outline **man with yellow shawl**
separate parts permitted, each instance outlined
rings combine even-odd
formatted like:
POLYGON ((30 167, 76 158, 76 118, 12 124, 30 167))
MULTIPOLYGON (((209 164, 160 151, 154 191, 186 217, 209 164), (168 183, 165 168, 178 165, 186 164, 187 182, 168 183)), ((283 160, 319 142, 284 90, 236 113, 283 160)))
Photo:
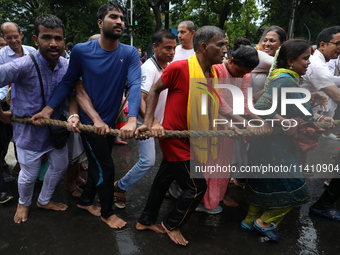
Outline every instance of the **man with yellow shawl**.
MULTIPOLYGON (((169 65, 160 78, 152 87, 146 100, 146 107, 145 122, 136 132, 136 137, 140 131, 151 130, 152 136, 162 138, 165 134, 165 130, 193 130, 197 129, 210 130, 214 119, 217 119, 219 106, 218 93, 213 87, 217 83, 218 77, 213 65, 222 63, 223 58, 227 50, 223 31, 219 28, 214 26, 204 26, 196 31, 194 38, 194 46, 195 54, 187 60, 177 61, 169 65), (168 93, 162 127, 154 118, 154 113, 160 92, 168 88, 168 93), (209 95, 207 101, 211 103, 206 115, 201 114, 201 99, 203 94, 209 95)), ((174 243, 185 246, 188 242, 179 231, 199 204, 206 190, 206 182, 203 175, 192 176, 189 170, 207 160, 209 153, 216 156, 216 138, 186 139, 172 138, 159 140, 163 155, 163 160, 151 188, 145 208, 136 225, 137 229, 142 230, 148 229, 160 233, 166 232, 174 243), (174 179, 183 191, 176 202, 176 206, 160 224, 156 224, 158 212, 163 201, 165 194, 174 179)))

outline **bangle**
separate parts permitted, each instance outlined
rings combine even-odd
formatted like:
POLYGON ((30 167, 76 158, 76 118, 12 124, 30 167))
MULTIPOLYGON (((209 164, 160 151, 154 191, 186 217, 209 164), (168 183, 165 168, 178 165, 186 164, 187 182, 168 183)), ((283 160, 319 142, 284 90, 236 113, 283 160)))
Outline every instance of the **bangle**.
POLYGON ((325 118, 326 117, 320 114, 316 120, 316 122, 319 122, 320 120, 325 118))
POLYGON ((79 118, 79 115, 77 114, 73 114, 69 116, 67 120, 68 122, 72 117, 76 117, 79 118))
POLYGON ((327 116, 322 116, 318 121, 318 122, 322 122, 326 117, 327 116))

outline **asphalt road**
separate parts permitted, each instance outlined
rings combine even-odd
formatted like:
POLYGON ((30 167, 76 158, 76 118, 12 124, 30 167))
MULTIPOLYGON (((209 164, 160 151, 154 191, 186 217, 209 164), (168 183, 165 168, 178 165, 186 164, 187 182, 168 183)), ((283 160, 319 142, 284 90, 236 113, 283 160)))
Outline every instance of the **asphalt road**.
MULTIPOLYGON (((66 203, 69 207, 65 212, 55 212, 38 208, 35 204, 41 185, 37 182, 35 190, 28 223, 14 224, 13 219, 18 198, 16 182, 11 183, 10 189, 15 197, 11 202, 0 205, 0 255, 33 255, 37 254, 54 255, 73 255, 77 254, 90 255, 106 255, 119 254, 123 255, 144 254, 150 255, 157 254, 218 254, 239 255, 266 254, 295 255, 340 254, 340 222, 335 222, 309 214, 308 210, 310 205, 320 196, 324 189, 323 183, 324 179, 308 178, 307 182, 310 189, 312 201, 302 207, 293 209, 278 227, 283 239, 279 244, 264 240, 258 233, 250 232, 244 232, 239 226, 247 211, 248 204, 242 189, 230 184, 230 194, 235 201, 239 203, 239 207, 231 208, 222 205, 224 211, 216 216, 196 211, 181 231, 190 242, 187 247, 181 247, 174 244, 166 234, 157 234, 153 232, 136 230, 134 226, 145 204, 151 183, 160 163, 161 154, 158 149, 156 167, 149 174, 127 193, 127 208, 115 210, 118 215, 128 222, 128 226, 121 230, 112 230, 97 217, 92 216, 87 212, 76 207, 76 201, 64 188, 62 179, 53 196, 53 200, 66 203)), ((135 141, 130 140, 128 146, 120 147, 114 147, 113 156, 117 171, 117 178, 123 176, 138 159, 138 151, 135 141)), ((330 155, 340 146, 340 142, 320 138, 319 146, 313 151, 308 154, 308 164, 330 163, 330 155)), ((159 221, 166 215, 175 203, 175 198, 166 198, 160 211, 159 221)), ((10 152, 5 160, 13 167, 13 152, 10 152)), ((81 172, 85 177, 87 172, 81 172)), ((339 202, 336 208, 340 209, 339 202)))

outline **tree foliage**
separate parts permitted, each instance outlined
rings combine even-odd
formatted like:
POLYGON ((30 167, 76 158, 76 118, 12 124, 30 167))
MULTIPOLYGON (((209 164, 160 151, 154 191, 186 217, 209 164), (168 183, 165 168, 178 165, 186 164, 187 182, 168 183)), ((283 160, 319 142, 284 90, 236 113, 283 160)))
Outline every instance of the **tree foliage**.
POLYGON ((188 0, 180 1, 182 0, 175 0, 171 2, 175 5, 172 10, 172 22, 177 24, 184 20, 192 20, 198 28, 205 25, 215 25, 223 29, 225 28, 225 22, 231 14, 233 9, 237 9, 239 1, 225 0, 188 0))
MULTIPOLYGON (((97 23, 97 10, 102 4, 107 3, 107 0, 25 0, 0 0, 0 22, 11 21, 17 23, 23 31, 25 35, 24 40, 24 44, 35 46, 31 37, 33 34, 33 26, 35 18, 42 13, 50 13, 55 15, 63 21, 66 29, 66 37, 68 42, 71 41, 74 43, 84 42, 90 36, 100 32, 97 23)), ((151 39, 151 36, 155 30, 155 26, 154 17, 150 7, 152 1, 146 0, 134 0, 134 11, 139 17, 139 25, 133 28, 135 45, 142 48, 146 48, 148 43, 151 39)), ((130 43, 130 38, 126 36, 120 39, 121 41, 128 44, 130 43)), ((130 1, 119 0, 118 2, 123 6, 126 1, 128 10, 130 1)), ((128 23, 130 19, 129 10, 126 12, 127 18, 127 25, 133 25, 128 23)))
POLYGON ((25 34, 24 41, 25 44, 34 45, 31 37, 33 34, 33 26, 35 18, 42 13, 50 13, 59 17, 64 23, 66 30, 66 35, 67 41, 71 41, 75 43, 82 42, 88 37, 95 33, 99 33, 97 22, 96 14, 99 6, 106 2, 105 0, 85 0, 81 1, 75 0, 0 0, 0 4, 1 22, 12 21, 18 24, 25 34))
MULTIPOLYGON (((325 28, 336 25, 340 25, 340 16, 339 12, 340 8, 340 1, 328 0, 296 0, 297 5, 295 17, 294 36, 296 38, 304 38, 308 40, 312 43, 314 43, 319 32, 325 28)), ((273 25, 277 25, 283 27, 287 33, 294 0, 285 1, 277 0, 261 0, 261 2, 265 8, 263 15, 263 21, 262 25, 266 26, 273 25)))
MULTIPOLYGON (((284 1, 280 0, 171 0, 171 7, 168 11, 169 0, 133 0, 133 10, 138 20, 138 26, 130 25, 130 0, 116 0, 123 6, 127 7, 127 21, 129 26, 125 35, 120 41, 130 44, 129 31, 133 30, 133 41, 135 46, 146 50, 154 32, 169 25, 166 18, 170 15, 170 23, 169 28, 176 28, 179 22, 186 20, 191 20, 199 27, 206 25, 215 25, 227 31, 231 42, 238 36, 243 36, 256 43, 259 38, 261 30, 271 25, 277 25, 283 27, 288 33, 288 29, 292 8, 293 0, 284 1), (262 20, 260 30, 256 21, 260 15, 255 2, 261 3, 262 20)), ((65 23, 67 40, 75 43, 82 42, 88 37, 99 32, 96 15, 99 6, 107 2, 106 0, 0 0, 0 22, 11 21, 18 23, 25 35, 24 44, 33 45, 31 38, 33 31, 33 22, 38 15, 44 13, 51 13, 59 17, 65 23)), ((339 24, 340 1, 328 0, 297 0, 294 36, 307 38, 313 42, 320 31, 324 28, 339 24)))
POLYGON ((236 1, 234 0, 184 0, 186 1, 178 0, 171 1, 175 5, 172 9, 172 23, 177 25, 180 21, 187 20, 192 20, 198 28, 205 25, 215 25, 227 31, 231 42, 236 36, 243 36, 248 38, 253 41, 257 41, 257 30, 256 21, 260 14, 256 6, 255 0, 236 1))
MULTIPOLYGON (((138 20, 138 25, 131 24, 129 19, 129 30, 133 29, 133 34, 134 46, 140 48, 144 51, 148 49, 148 44, 151 40, 152 35, 155 30, 156 24, 152 10, 149 5, 149 0, 134 0, 133 3, 134 4, 133 11, 133 20, 138 20)), ((127 2, 127 7, 130 8, 129 2, 127 2)))
POLYGON ((230 39, 231 43, 235 37, 242 36, 249 39, 253 43, 257 43, 259 38, 258 33, 258 27, 256 24, 256 20, 259 18, 260 14, 256 6, 255 0, 246 0, 242 5, 237 12, 234 12, 230 19, 226 23, 226 30, 230 39))

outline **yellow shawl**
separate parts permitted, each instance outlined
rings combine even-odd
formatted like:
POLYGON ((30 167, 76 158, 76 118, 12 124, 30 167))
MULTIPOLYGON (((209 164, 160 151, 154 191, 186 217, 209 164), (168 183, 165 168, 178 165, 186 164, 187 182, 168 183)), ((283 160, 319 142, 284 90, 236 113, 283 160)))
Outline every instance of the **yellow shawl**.
POLYGON ((274 78, 280 74, 285 73, 289 74, 295 78, 295 79, 299 80, 300 76, 299 74, 298 74, 294 71, 287 69, 283 68, 279 68, 277 69, 273 69, 268 76, 266 81, 264 89, 267 90, 270 84, 270 83, 274 78))
MULTIPOLYGON (((189 73, 190 78, 187 116, 188 128, 190 130, 217 130, 217 127, 213 127, 213 119, 218 119, 219 103, 218 89, 214 89, 214 84, 218 84, 218 79, 216 71, 212 65, 210 71, 214 78, 212 80, 209 86, 206 78, 195 54, 188 59, 189 73), (207 113, 206 115, 202 115, 202 95, 207 95, 208 102, 207 113)), ((217 158, 217 138, 208 138, 203 137, 199 138, 190 138, 191 149, 193 149, 200 163, 206 163, 209 155, 209 146, 210 148, 210 152, 213 158, 217 158)))

